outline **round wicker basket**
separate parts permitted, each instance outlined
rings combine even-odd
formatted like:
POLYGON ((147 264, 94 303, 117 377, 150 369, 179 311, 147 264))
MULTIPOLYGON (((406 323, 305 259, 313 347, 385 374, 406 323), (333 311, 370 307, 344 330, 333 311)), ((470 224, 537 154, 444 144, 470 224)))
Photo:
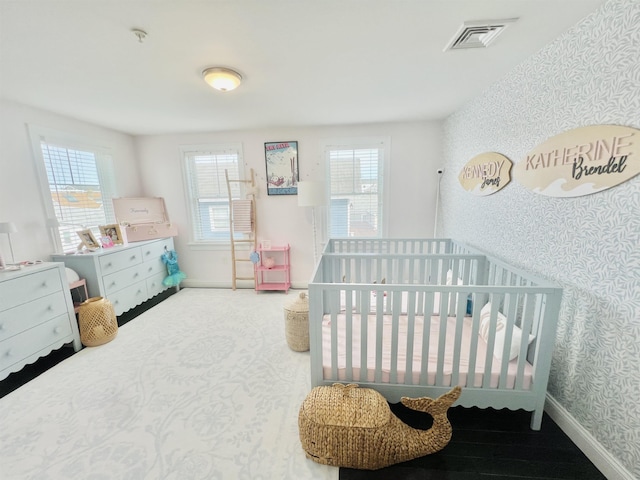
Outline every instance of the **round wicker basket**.
POLYGON ((102 297, 93 297, 88 299, 79 306, 79 323, 80 337, 83 344, 88 347, 101 345, 113 340, 117 334, 118 330, 117 320, 113 306, 108 300, 102 297))
POLYGON ((287 344, 292 350, 301 352, 310 350, 309 337, 309 307, 307 293, 301 292, 298 297, 284 308, 285 312, 285 332, 287 344))

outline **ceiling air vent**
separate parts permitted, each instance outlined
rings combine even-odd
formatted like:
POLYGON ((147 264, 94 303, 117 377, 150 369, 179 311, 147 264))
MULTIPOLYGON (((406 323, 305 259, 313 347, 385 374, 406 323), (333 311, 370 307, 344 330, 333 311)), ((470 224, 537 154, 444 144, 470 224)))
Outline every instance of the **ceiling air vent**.
POLYGON ((485 48, 491 43, 506 29, 508 25, 516 21, 518 18, 465 22, 444 49, 444 51, 456 49, 485 48))

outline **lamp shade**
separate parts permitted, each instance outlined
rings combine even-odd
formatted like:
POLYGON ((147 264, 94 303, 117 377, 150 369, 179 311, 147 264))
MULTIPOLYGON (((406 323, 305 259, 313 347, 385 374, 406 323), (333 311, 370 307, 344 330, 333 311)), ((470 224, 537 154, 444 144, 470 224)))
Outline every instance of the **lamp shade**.
POLYGON ((11 233, 16 233, 17 229, 15 223, 11 222, 0 222, 0 233, 10 234, 11 233))
POLYGON ((320 181, 299 181, 297 185, 298 187, 298 206, 303 207, 312 207, 326 205, 327 199, 325 183, 320 181))
POLYGON ((233 70, 222 67, 213 67, 205 69, 202 73, 205 82, 215 89, 223 92, 232 90, 238 87, 242 80, 242 76, 233 70))

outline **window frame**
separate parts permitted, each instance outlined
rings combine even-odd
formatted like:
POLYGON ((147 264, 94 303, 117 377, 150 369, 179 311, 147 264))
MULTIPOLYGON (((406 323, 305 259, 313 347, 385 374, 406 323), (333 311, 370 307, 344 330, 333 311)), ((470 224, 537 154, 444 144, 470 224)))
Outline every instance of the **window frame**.
MULTIPOLYGON (((224 189, 225 195, 220 197, 219 203, 225 203, 227 214, 227 228, 221 232, 221 239, 211 238, 198 238, 196 230, 196 223, 201 220, 194 196, 192 180, 192 169, 189 158, 199 154, 203 155, 210 154, 221 154, 231 151, 236 152, 238 177, 229 176, 231 180, 245 180, 243 146, 241 142, 232 142, 230 143, 221 143, 186 145, 180 145, 180 151, 184 190, 188 213, 189 235, 189 246, 206 249, 229 246, 231 242, 228 219, 230 214, 230 209, 224 172, 218 172, 218 177, 225 182, 224 189)), ((236 183, 239 190, 238 196, 233 198, 244 198, 245 188, 243 183, 236 183)), ((238 233, 233 235, 237 237, 238 233)))
MULTIPOLYGON (((327 139, 322 142, 321 147, 325 165, 325 180, 327 184, 328 201, 323 231, 325 239, 332 238, 331 233, 332 226, 331 217, 331 201, 333 197, 331 185, 330 151, 341 150, 377 149, 381 152, 382 158, 378 160, 378 190, 377 194, 381 196, 379 200, 379 207, 378 214, 380 218, 378 222, 378 232, 376 238, 383 238, 388 236, 389 174, 389 168, 391 157, 391 139, 387 136, 370 136, 366 137, 351 137, 327 139)), ((364 238, 362 237, 349 237, 352 238, 364 238)))
MULTIPOLYGON (((42 142, 69 150, 90 152, 94 155, 102 199, 102 208, 106 224, 116 223, 115 213, 112 202, 113 198, 118 196, 113 159, 113 149, 102 145, 94 139, 75 134, 32 125, 26 125, 30 137, 33 157, 41 200, 47 219, 46 221, 52 244, 57 252, 70 251, 69 245, 64 249, 62 240, 60 224, 51 194, 51 187, 42 149, 42 142)), ((100 237, 99 225, 83 225, 90 229, 96 238, 100 237)), ((75 245, 81 244, 79 236, 75 245)), ((77 230, 85 229, 78 226, 77 230)))

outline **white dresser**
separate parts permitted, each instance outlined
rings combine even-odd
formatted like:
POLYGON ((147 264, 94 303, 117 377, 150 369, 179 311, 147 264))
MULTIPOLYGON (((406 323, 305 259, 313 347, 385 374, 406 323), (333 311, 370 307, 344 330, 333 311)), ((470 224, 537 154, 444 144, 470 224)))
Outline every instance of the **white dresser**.
POLYGON ((90 297, 100 296, 109 299, 115 308, 116 315, 120 315, 167 289, 162 283, 167 274, 167 269, 160 258, 165 250, 172 250, 174 246, 172 237, 155 240, 136 242, 82 254, 66 255, 53 255, 51 260, 63 262, 68 267, 77 272, 80 277, 86 279, 88 292, 90 297))
POLYGON ((64 266, 60 263, 44 263, 26 267, 17 271, 0 271, 0 380, 66 344, 72 342, 76 352, 82 348, 64 266))

